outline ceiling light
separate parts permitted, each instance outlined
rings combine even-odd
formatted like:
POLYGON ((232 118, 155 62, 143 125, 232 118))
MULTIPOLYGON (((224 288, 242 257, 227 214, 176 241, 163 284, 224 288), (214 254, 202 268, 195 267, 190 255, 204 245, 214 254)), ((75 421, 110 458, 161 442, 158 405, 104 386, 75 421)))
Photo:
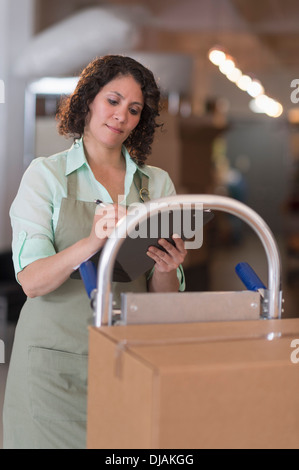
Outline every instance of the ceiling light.
POLYGON ((226 75, 227 78, 234 83, 236 83, 238 81, 242 74, 241 70, 236 67, 233 68, 233 69, 229 71, 226 75))
POLYGON ((255 102, 258 109, 259 109, 263 112, 267 112, 266 111, 269 107, 269 102, 270 98, 266 95, 262 94, 255 98, 255 102))
POLYGON ((220 66, 226 59, 226 55, 223 51, 216 48, 214 48, 209 51, 209 60, 215 65, 220 66))
POLYGON ((249 103, 249 108, 255 113, 264 113, 263 109, 258 106, 255 99, 252 99, 249 103))
POLYGON ((235 65, 234 61, 230 58, 226 58, 219 66, 219 70, 225 75, 226 75, 234 70, 235 66, 235 65))
POLYGON ((237 80, 236 84, 241 90, 246 91, 247 91, 252 82, 251 78, 247 75, 241 75, 241 77, 237 80))
POLYGON ((252 80, 247 89, 247 93, 251 96, 255 98, 256 97, 263 93, 264 93, 264 89, 260 82, 257 80, 252 80))
POLYGON ((264 94, 264 88, 260 81, 253 79, 248 75, 242 73, 242 72, 236 65, 234 58, 224 52, 223 48, 216 46, 209 50, 208 56, 210 61, 215 65, 219 67, 219 71, 225 75, 229 80, 237 85, 241 90, 245 91, 254 98, 249 104, 250 109, 254 112, 264 113, 271 117, 278 117, 283 113, 283 108, 280 103, 264 94))
POLYGON ((66 77, 62 78, 50 77, 45 77, 30 83, 29 88, 30 91, 35 94, 42 94, 40 95, 49 94, 58 94, 56 95, 65 94, 71 94, 76 87, 78 81, 78 77, 66 77))
POLYGON ((281 104, 275 100, 267 96, 268 95, 261 94, 253 100, 250 104, 250 108, 255 112, 259 112, 264 113, 271 117, 275 118, 279 117, 282 113, 283 112, 283 108, 281 104))
POLYGON ((275 100, 271 99, 268 109, 266 112, 267 115, 271 117, 275 118, 279 117, 282 113, 283 112, 283 108, 282 105, 275 100))

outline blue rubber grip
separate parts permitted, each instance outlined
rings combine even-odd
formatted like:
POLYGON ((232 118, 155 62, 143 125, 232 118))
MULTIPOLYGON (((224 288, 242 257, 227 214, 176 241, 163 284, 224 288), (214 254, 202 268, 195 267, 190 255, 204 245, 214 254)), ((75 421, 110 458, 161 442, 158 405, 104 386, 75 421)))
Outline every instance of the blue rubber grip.
POLYGON ((248 290, 255 291, 259 289, 266 289, 266 287, 263 283, 249 264, 245 262, 240 262, 242 263, 237 264, 235 268, 235 270, 237 274, 248 290))
POLYGON ((89 260, 82 263, 79 268, 80 274, 83 281, 89 298, 91 297, 91 293, 97 286, 97 270, 95 264, 91 261, 89 260))

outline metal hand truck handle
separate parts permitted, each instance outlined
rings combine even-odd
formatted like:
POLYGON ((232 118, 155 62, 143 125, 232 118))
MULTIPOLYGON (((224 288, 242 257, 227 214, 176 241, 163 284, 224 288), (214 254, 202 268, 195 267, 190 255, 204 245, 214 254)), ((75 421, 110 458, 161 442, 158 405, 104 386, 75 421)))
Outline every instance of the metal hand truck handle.
POLYGON ((234 199, 215 195, 198 194, 196 195, 177 195, 156 199, 154 209, 150 202, 143 204, 143 211, 135 216, 118 224, 117 231, 118 237, 112 236, 109 237, 102 251, 100 260, 98 265, 97 286, 95 313, 95 326, 100 327, 100 326, 109 324, 112 316, 112 296, 111 292, 113 269, 117 253, 125 238, 137 225, 156 213, 169 210, 169 205, 177 203, 184 205, 197 204, 202 204, 203 209, 219 210, 233 215, 239 218, 249 225, 256 233, 260 239, 263 245, 267 256, 268 266, 268 318, 273 319, 281 318, 281 268, 279 252, 273 235, 270 229, 263 219, 254 211, 246 205, 234 199))

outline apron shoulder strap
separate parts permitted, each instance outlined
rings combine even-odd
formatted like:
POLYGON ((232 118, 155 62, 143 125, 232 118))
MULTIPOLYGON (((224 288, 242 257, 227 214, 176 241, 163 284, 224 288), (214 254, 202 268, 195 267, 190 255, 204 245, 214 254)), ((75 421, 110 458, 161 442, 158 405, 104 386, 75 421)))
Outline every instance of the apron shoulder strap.
POLYGON ((137 169, 135 172, 134 177, 134 183, 137 190, 139 194, 139 196, 142 202, 146 202, 150 200, 149 189, 148 190, 149 177, 144 174, 137 169))
POLYGON ((67 197, 72 199, 76 199, 77 197, 77 171, 74 171, 68 175, 67 178, 67 197))

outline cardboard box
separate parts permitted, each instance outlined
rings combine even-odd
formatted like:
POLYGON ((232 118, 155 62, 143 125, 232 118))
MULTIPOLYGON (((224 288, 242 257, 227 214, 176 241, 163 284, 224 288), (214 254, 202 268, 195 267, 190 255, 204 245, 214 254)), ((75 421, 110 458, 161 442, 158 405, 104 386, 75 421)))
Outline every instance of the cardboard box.
POLYGON ((299 448, 299 350, 291 346, 292 341, 299 338, 299 319, 260 320, 233 322, 117 326, 97 328, 90 327, 87 448, 120 449, 152 449, 255 448, 299 448))

